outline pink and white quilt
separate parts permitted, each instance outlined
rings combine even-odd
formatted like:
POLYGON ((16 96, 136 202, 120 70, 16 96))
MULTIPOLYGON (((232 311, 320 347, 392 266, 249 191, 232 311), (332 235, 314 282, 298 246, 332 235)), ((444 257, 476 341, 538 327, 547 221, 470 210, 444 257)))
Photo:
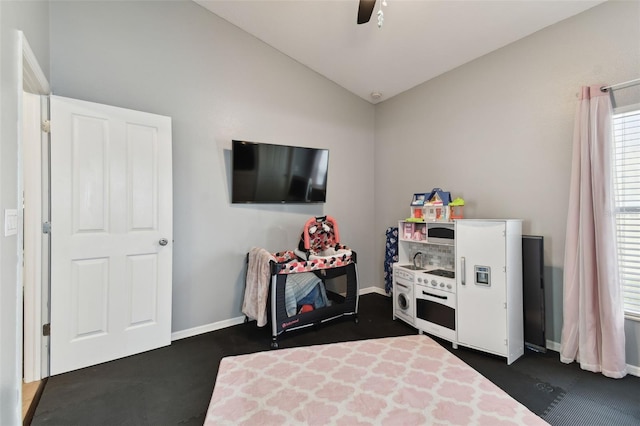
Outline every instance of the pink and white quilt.
POLYGON ((294 424, 317 425, 481 425, 547 425, 544 421, 476 371, 424 334, 268 351, 223 358, 204 425, 277 425, 294 424))

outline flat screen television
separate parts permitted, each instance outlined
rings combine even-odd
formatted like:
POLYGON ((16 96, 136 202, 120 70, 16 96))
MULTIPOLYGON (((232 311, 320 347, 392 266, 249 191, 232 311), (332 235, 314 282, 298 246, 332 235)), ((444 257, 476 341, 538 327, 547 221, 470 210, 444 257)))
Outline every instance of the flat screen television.
POLYGON ((232 203, 324 203, 326 199, 329 150, 304 147, 290 146, 234 140, 232 140, 232 178, 231 193, 232 203))

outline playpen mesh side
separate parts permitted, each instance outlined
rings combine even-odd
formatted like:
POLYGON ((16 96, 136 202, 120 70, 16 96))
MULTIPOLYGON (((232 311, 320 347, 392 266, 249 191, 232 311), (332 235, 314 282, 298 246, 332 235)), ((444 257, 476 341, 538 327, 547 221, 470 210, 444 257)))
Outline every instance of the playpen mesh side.
POLYGON ((289 316, 286 311, 284 291, 286 284, 287 274, 275 274, 272 278, 272 284, 273 288, 270 297, 275 298, 275 303, 272 304, 271 310, 273 325, 272 336, 274 339, 282 333, 291 330, 323 322, 344 315, 357 315, 358 300, 359 296, 356 263, 351 263, 342 267, 328 269, 317 272, 322 279, 335 278, 341 276, 346 276, 347 285, 345 299, 340 303, 334 303, 329 306, 324 307, 307 312, 289 316))

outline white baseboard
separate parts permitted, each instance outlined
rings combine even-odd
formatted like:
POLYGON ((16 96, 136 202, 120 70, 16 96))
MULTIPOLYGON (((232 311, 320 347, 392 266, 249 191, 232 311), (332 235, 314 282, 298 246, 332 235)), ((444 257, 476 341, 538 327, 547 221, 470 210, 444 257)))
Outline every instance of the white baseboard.
MULTIPOLYGON (((627 374, 635 376, 640 377, 640 367, 628 364, 626 366, 627 374)), ((560 351, 560 347, 561 347, 560 343, 548 340, 547 339, 546 344, 547 349, 549 349, 559 353, 560 351)))
MULTIPOLYGON (((171 340, 174 341, 222 329, 243 323, 245 319, 244 315, 239 317, 233 318, 180 331, 173 332, 171 336, 171 340)), ((360 295, 374 293, 389 297, 389 295, 382 288, 373 286, 358 290, 360 295)), ((546 343, 546 348, 559 353, 560 351, 560 343, 555 341, 547 340, 546 343)), ((627 374, 640 377, 640 366, 636 366, 627 364, 627 374)))
POLYGON ((635 377, 640 377, 640 367, 627 364, 626 366, 627 368, 627 373, 630 375, 637 376, 635 377))
MULTIPOLYGON (((238 317, 229 319, 192 328, 171 333, 171 341, 174 341, 222 329, 243 323, 245 319, 244 315, 238 317)), ((367 287, 369 288, 360 289, 358 294, 362 295, 371 293, 375 293, 387 296, 383 288, 375 287, 367 287)))
POLYGON ((186 338, 191 337, 210 332, 230 327, 235 325, 242 324, 245 320, 244 315, 239 317, 233 318, 192 328, 180 331, 173 332, 171 336, 171 340, 174 341, 186 338))
POLYGON ((546 348, 552 350, 556 352, 560 352, 560 343, 554 341, 548 340, 546 340, 546 348))
POLYGON ((359 295, 361 295, 373 293, 379 294, 384 296, 388 296, 388 295, 385 291, 385 290, 379 287, 372 286, 372 287, 363 288, 359 290, 359 295))

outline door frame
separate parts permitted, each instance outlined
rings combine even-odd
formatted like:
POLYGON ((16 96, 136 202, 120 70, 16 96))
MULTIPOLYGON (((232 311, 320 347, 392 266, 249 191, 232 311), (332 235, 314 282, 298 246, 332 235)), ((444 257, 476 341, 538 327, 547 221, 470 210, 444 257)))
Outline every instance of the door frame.
MULTIPOLYGON (((35 224, 28 230, 24 230, 23 193, 34 194, 34 210, 45 213, 37 216, 48 216, 48 188, 41 185, 25 186, 24 176, 25 168, 23 163, 25 142, 22 128, 25 118, 23 112, 23 91, 42 96, 49 96, 50 86, 23 32, 18 30, 18 52, 22 52, 18 59, 18 141, 18 181, 17 185, 18 203, 18 232, 17 245, 18 263, 17 280, 18 294, 23 294, 24 307, 19 303, 17 323, 23 341, 17 342, 18 358, 23 362, 24 375, 19 367, 17 372, 21 380, 30 381, 39 380, 49 375, 48 367, 49 363, 48 346, 42 335, 42 323, 48 322, 49 312, 48 296, 49 292, 49 274, 48 247, 41 238, 33 238, 28 242, 34 245, 27 259, 23 255, 25 235, 42 235, 41 223, 35 224), (36 276, 26 279, 23 271, 25 262, 43 271, 36 276)), ((48 111, 46 98, 41 98, 40 107, 41 116, 48 116, 48 111)), ((47 133, 42 133, 42 142, 48 142, 47 133)))

